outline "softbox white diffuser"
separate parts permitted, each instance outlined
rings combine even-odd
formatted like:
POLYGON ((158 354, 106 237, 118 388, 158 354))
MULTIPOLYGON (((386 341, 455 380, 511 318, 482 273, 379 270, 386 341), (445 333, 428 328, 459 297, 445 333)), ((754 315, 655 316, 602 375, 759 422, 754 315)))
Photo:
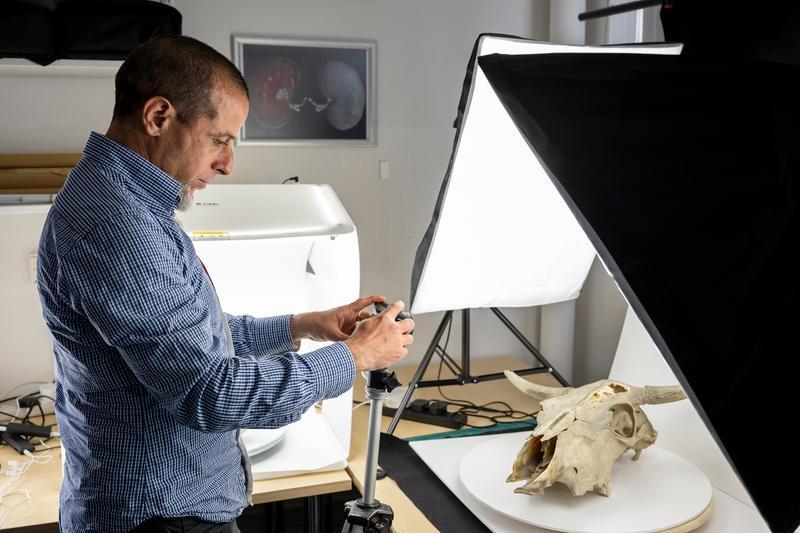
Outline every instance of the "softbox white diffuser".
POLYGON ((577 298, 595 255, 595 250, 552 182, 538 157, 521 135, 477 64, 477 57, 490 54, 618 53, 679 54, 681 45, 593 47, 559 45, 509 37, 483 35, 478 40, 470 61, 459 111, 454 149, 430 225, 418 250, 412 276, 412 313, 423 313, 447 310, 496 307, 519 307, 549 304, 577 298))

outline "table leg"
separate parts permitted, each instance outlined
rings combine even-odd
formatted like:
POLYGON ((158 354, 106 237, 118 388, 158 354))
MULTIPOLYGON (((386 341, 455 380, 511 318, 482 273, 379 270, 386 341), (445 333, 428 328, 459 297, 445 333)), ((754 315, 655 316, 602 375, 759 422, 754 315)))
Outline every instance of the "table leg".
POLYGON ((306 522, 304 530, 308 533, 331 533, 331 497, 328 493, 324 495, 313 496, 305 498, 306 522))
POLYGON ((264 522, 265 528, 265 533, 270 533, 284 531, 285 527, 284 520, 284 511, 282 502, 272 502, 263 504, 265 512, 265 518, 264 522))

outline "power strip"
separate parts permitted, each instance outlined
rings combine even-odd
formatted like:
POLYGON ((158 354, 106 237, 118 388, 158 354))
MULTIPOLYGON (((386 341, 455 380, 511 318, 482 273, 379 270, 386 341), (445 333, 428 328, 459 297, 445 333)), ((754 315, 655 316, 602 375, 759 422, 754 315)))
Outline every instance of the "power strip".
MULTIPOLYGON (((467 421, 467 416, 462 413, 448 413, 440 415, 435 415, 428 412, 419 412, 406 408, 401 415, 401 419, 405 419, 428 424, 441 426, 459 430, 467 421)), ((397 410, 384 405, 383 410, 383 416, 394 417, 397 410)))

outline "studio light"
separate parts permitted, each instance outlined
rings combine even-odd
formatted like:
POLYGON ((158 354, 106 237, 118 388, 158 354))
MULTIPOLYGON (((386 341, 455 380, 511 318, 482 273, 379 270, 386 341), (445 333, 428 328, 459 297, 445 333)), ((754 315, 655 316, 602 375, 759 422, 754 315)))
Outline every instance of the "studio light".
POLYGON ((453 152, 430 225, 417 252, 412 279, 412 312, 416 314, 446 310, 534 306, 574 299, 578 296, 595 255, 594 249, 550 178, 540 159, 523 137, 475 61, 476 57, 497 53, 512 55, 524 54, 615 53, 678 54, 680 45, 600 47, 567 46, 506 37, 485 35, 478 40, 470 65, 458 117, 459 123, 453 152))

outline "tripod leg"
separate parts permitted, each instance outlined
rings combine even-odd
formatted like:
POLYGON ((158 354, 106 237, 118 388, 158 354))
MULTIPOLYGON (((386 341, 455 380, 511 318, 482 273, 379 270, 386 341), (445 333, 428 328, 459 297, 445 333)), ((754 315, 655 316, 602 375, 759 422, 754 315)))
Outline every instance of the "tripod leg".
POLYGON ((435 349, 444 333, 446 326, 452 319, 452 311, 447 311, 439 325, 427 350, 415 373, 399 405, 391 423, 386 432, 386 433, 392 435, 415 389, 417 384, 426 370, 435 351, 435 349))
POLYGON ((470 310, 465 308, 462 312, 462 370, 461 375, 463 379, 467 380, 471 377, 470 374, 470 310))
POLYGON ((514 325, 498 308, 491 308, 491 309, 497 317, 525 347, 545 368, 549 369, 551 373, 560 384, 566 387, 570 384, 557 371, 538 350, 514 325))

